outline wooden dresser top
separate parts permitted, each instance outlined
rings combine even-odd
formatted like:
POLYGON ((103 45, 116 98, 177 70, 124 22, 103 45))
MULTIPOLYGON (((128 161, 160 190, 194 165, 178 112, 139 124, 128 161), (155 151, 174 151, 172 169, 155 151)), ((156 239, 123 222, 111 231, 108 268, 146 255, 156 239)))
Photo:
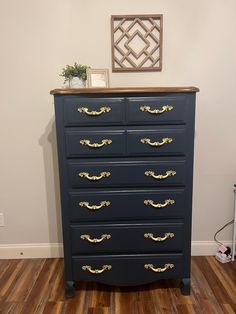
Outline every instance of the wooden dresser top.
POLYGON ((89 88, 67 89, 55 89, 49 92, 53 95, 59 94, 63 95, 68 94, 103 94, 124 93, 188 93, 199 92, 199 88, 191 86, 192 87, 124 87, 102 88, 89 88))

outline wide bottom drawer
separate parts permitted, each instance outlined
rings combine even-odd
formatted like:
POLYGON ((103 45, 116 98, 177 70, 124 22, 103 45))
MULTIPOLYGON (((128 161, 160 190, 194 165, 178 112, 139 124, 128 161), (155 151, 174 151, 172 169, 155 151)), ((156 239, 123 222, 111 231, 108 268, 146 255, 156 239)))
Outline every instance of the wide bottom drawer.
POLYGON ((166 252, 170 251, 179 252, 183 250, 184 235, 183 230, 185 225, 181 222, 169 222, 163 223, 145 223, 125 224, 81 225, 77 225, 71 226, 71 238, 72 254, 87 254, 106 253, 108 254, 121 252, 124 253, 143 253, 166 252))
POLYGON ((160 279, 169 278, 181 278, 183 275, 183 254, 144 254, 142 255, 113 255, 86 257, 73 257, 72 260, 73 277, 74 280, 95 281, 109 285, 126 286, 131 286, 149 283, 160 279))

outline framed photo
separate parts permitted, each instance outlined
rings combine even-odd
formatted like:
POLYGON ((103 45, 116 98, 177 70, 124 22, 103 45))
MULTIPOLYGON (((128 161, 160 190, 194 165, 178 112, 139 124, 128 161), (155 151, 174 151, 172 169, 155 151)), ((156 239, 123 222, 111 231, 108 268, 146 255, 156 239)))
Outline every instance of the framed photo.
POLYGON ((109 73, 108 69, 90 69, 90 68, 86 70, 87 76, 87 87, 91 87, 89 88, 96 87, 109 87, 109 73))

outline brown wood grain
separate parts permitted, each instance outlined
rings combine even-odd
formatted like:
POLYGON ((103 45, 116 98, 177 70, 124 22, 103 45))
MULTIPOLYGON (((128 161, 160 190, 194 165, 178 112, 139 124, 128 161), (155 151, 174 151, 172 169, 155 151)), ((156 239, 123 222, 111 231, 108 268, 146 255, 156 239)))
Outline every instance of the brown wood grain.
POLYGON ((225 313, 230 314, 236 313, 236 262, 231 262, 226 264, 222 264, 216 261, 214 257, 192 257, 192 271, 191 292, 191 296, 182 296, 178 287, 179 281, 174 279, 168 280, 161 280, 155 283, 138 287, 125 287, 121 288, 108 286, 96 283, 88 283, 82 282, 76 283, 76 296, 72 299, 66 299, 64 296, 64 284, 63 263, 63 259, 0 260, 0 314, 102 314, 161 314, 165 313, 170 314, 178 313, 217 314, 225 313))
POLYGON ((50 94, 54 95, 59 94, 65 95, 66 94, 95 94, 99 93, 103 94, 124 93, 184 93, 199 92, 199 88, 191 86, 189 87, 124 87, 102 88, 89 88, 67 89, 61 89, 63 88, 55 89, 50 91, 50 94))

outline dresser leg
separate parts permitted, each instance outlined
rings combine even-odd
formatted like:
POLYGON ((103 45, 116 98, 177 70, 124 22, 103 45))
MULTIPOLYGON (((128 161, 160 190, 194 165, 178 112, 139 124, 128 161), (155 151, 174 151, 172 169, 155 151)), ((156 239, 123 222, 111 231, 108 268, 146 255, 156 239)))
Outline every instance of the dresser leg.
POLYGON ((73 298, 75 295, 74 281, 66 281, 65 286, 65 294, 67 298, 73 298))
POLYGON ((180 285, 181 293, 184 295, 190 295, 190 278, 183 278, 181 281, 180 285))

